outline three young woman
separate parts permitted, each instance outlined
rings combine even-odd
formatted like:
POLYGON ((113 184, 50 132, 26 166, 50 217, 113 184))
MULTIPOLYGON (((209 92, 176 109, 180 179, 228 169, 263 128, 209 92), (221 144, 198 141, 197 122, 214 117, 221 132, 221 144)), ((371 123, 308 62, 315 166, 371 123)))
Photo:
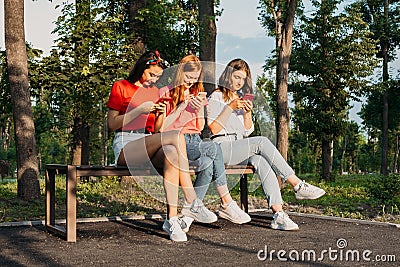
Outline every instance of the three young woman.
POLYGON ((155 104, 159 97, 159 90, 154 84, 162 74, 163 70, 169 65, 157 51, 148 51, 139 58, 127 79, 116 81, 113 85, 107 105, 109 109, 107 119, 109 129, 116 132, 113 142, 113 147, 116 165, 141 166, 150 162, 156 167, 163 169, 163 181, 167 204, 167 218, 164 223, 163 228, 173 241, 186 241, 187 237, 181 228, 181 220, 177 215, 179 185, 181 185, 187 205, 184 209, 186 216, 203 223, 211 223, 217 220, 216 215, 204 207, 202 202, 195 193, 189 173, 188 161, 186 157, 186 145, 184 136, 178 131, 170 131, 162 134, 158 133, 154 134, 154 126, 156 121, 165 111, 165 103, 155 104))
POLYGON ((250 70, 246 62, 240 59, 236 59, 230 62, 219 79, 219 86, 211 95, 209 101, 206 100, 202 83, 203 68, 199 59, 191 54, 183 58, 177 68, 171 84, 159 90, 154 84, 168 65, 157 51, 148 51, 139 58, 127 79, 118 81, 113 84, 108 104, 109 111, 107 117, 109 129, 116 131, 113 144, 116 165, 139 166, 151 162, 155 167, 163 169, 164 185, 167 203, 167 218, 162 226, 173 241, 187 241, 186 233, 194 220, 205 223, 211 223, 217 220, 216 215, 207 209, 202 202, 210 182, 214 181, 221 199, 220 216, 235 223, 245 223, 250 221, 250 217, 240 209, 230 195, 226 181, 224 164, 234 165, 247 162, 253 165, 260 177, 269 205, 275 213, 271 225, 272 229, 294 230, 299 228, 282 210, 282 200, 276 174, 280 176, 294 187, 297 199, 314 199, 324 195, 324 191, 299 179, 271 142, 265 137, 254 137, 246 138, 254 129, 251 115, 252 101, 241 99, 241 95, 252 91, 250 70), (208 105, 209 126, 214 142, 203 142, 199 136, 205 124, 203 108, 208 105), (177 209, 179 184, 183 190, 185 201, 182 211, 183 217, 178 217, 177 209), (194 189, 188 172, 189 166, 188 159, 197 166, 197 177, 194 189), (160 96, 171 97, 172 101, 157 102, 160 96))
POLYGON ((325 194, 324 190, 299 179, 291 168, 268 138, 262 136, 252 137, 248 137, 254 130, 251 111, 252 111, 252 101, 243 96, 252 93, 251 76, 250 69, 247 63, 241 59, 233 59, 226 67, 219 79, 219 85, 210 96, 208 107, 208 125, 212 134, 211 139, 220 144, 223 153, 224 163, 229 165, 244 164, 248 163, 254 166, 261 180, 263 189, 270 207, 274 213, 273 220, 270 226, 274 229, 287 230, 298 230, 298 225, 292 221, 282 208, 283 201, 281 195, 279 184, 276 176, 279 175, 282 179, 292 185, 295 191, 295 195, 297 199, 315 199, 320 197, 325 194))

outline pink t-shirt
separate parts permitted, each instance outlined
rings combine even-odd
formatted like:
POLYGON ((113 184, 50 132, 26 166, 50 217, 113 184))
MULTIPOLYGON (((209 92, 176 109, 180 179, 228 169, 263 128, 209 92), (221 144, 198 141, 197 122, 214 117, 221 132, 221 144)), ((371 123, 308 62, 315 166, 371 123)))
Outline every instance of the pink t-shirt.
MULTIPOLYGON (((201 132, 198 128, 197 119, 197 115, 194 109, 189 105, 187 105, 187 107, 182 111, 175 121, 166 128, 165 128, 161 131, 165 132, 175 130, 179 130, 184 134, 200 134, 201 132)), ((163 96, 170 96, 170 92, 171 86, 166 86, 160 89, 160 95, 163 96)), ((168 116, 172 111, 173 113, 172 104, 168 104, 167 106, 167 110, 166 114, 168 116)), ((183 104, 185 103, 180 103, 183 104)))

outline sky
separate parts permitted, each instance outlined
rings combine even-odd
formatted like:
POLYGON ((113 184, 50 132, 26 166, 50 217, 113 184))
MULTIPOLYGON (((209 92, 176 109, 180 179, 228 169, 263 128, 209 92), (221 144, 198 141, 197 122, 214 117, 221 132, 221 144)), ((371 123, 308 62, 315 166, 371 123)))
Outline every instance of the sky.
MULTIPOLYGON (((223 66, 227 64, 232 59, 240 57, 248 62, 251 68, 253 82, 255 82, 258 75, 262 73, 262 67, 265 63, 265 59, 269 56, 274 47, 274 42, 273 38, 267 36, 265 31, 261 26, 258 20, 259 10, 259 0, 221 0, 222 15, 217 19, 217 36, 216 59, 217 63, 223 66)), ((31 0, 25 0, 25 33, 27 42, 31 43, 34 47, 43 50, 47 55, 57 35, 51 34, 55 26, 54 22, 60 14, 60 9, 55 9, 56 4, 61 4, 64 0, 54 0, 51 2, 47 0, 38 0, 34 2, 31 0)), ((4 50, 4 3, 0 0, 0 49, 4 50)), ((360 110, 361 103, 353 103, 354 107, 350 112, 350 117, 358 122, 361 121, 356 113, 360 110)), ((397 71, 400 68, 396 67, 397 71)))
MULTIPOLYGON (((221 0, 221 6, 224 10, 222 15, 217 22, 217 61, 222 64, 226 64, 233 58, 240 57, 246 60, 251 66, 254 78, 262 72, 262 68, 266 55, 266 51, 271 51, 273 48, 273 40, 267 37, 264 30, 260 25, 257 19, 258 15, 258 0, 221 0)), ((55 9, 56 5, 61 3, 65 0, 53 0, 52 3, 47 0, 38 0, 34 2, 31 0, 25 0, 25 33, 27 42, 31 43, 33 47, 38 48, 48 53, 57 35, 51 34, 54 27, 54 22, 61 13, 59 9, 55 9)), ((0 1, 0 48, 4 50, 4 19, 3 12, 4 8, 3 1, 0 1)))

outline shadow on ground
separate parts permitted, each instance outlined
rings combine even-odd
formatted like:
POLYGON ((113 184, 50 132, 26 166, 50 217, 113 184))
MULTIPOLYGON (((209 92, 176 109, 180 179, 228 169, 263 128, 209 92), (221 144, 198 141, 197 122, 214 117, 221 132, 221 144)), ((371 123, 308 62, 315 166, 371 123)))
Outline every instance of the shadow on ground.
POLYGON ((47 233, 43 226, 29 227, 0 227, 0 266, 160 266, 287 266, 399 266, 400 258, 400 229, 390 225, 374 224, 364 224, 299 216, 290 216, 300 227, 300 231, 288 232, 269 229, 271 214, 252 214, 252 221, 244 225, 236 225, 222 219, 211 225, 194 223, 188 235, 188 242, 176 243, 169 240, 167 235, 161 228, 163 221, 158 219, 128 220, 113 222, 85 223, 78 224, 78 242, 69 243, 47 233))

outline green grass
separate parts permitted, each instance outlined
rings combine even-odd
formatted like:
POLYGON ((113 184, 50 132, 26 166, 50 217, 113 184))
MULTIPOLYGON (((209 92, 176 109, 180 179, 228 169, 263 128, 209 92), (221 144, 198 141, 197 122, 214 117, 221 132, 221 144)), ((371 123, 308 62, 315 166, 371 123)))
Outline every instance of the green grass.
MULTIPOLYGON (((374 177, 366 175, 350 175, 346 176, 338 176, 335 182, 319 182, 316 177, 307 176, 307 181, 326 190, 326 195, 316 200, 296 200, 293 191, 289 185, 282 190, 286 210, 307 213, 313 213, 333 216, 400 223, 400 195, 396 189, 391 197, 387 198, 382 201, 373 197, 374 189, 371 189, 371 180, 381 190, 374 177)), ((160 183, 147 177, 134 181, 129 177, 121 180, 116 177, 107 177, 86 182, 80 182, 77 189, 78 205, 78 218, 91 217, 134 215, 165 212, 165 202, 164 191, 160 183)), ((8 182, 0 183, 0 222, 6 222, 32 220, 43 220, 45 216, 45 209, 44 180, 40 180, 41 194, 40 198, 30 203, 17 198, 17 182, 8 182)), ((65 218, 65 179, 56 178, 56 218, 65 218)), ((259 180, 255 175, 249 177, 249 194, 252 199, 265 199, 264 194, 259 184, 259 180)), ((239 200, 239 185, 235 185, 231 191, 233 197, 239 200)), ((218 199, 214 196, 207 199, 206 203, 210 203, 211 199, 218 199)), ((218 201, 208 205, 218 205, 218 201)))

